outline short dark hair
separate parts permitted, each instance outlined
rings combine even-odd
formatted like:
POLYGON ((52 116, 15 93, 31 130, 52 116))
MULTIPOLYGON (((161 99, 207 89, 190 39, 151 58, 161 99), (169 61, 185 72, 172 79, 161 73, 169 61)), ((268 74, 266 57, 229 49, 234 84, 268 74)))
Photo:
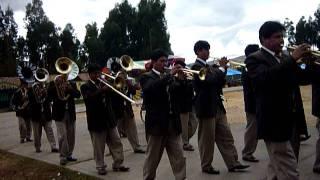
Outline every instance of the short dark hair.
POLYGON ((259 50, 259 45, 255 44, 251 44, 247 45, 244 52, 245 52, 245 56, 248 56, 253 53, 259 50))
POLYGON ((282 32, 286 30, 285 28, 280 22, 276 21, 267 21, 260 27, 259 32, 259 36, 260 42, 262 42, 262 38, 267 38, 271 37, 271 35, 278 32, 282 32))
POLYGON ((207 41, 201 40, 200 40, 196 42, 194 46, 194 53, 197 54, 197 50, 198 51, 203 49, 208 50, 210 49, 210 45, 207 41))
POLYGON ((159 58, 165 56, 163 57, 168 57, 168 55, 164 50, 160 49, 156 49, 157 50, 153 50, 151 53, 150 58, 152 61, 157 61, 159 58))
POLYGON ((101 71, 101 67, 97 64, 93 63, 91 64, 89 64, 88 67, 88 72, 89 74, 94 72, 101 71))

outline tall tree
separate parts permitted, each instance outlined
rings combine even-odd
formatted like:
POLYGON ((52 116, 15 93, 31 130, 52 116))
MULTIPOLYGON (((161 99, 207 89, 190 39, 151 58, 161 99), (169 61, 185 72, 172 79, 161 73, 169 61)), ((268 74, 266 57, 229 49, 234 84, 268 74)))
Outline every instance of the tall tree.
POLYGON ((314 23, 314 28, 316 29, 316 33, 317 32, 315 45, 317 46, 318 50, 320 50, 320 3, 315 13, 314 14, 315 18, 314 23))
POLYGON ((16 55, 17 37, 17 28, 18 28, 17 24, 14 19, 12 10, 9 6, 4 13, 2 10, 0 5, 0 67, 1 71, 0 76, 13 76, 15 75, 16 65, 16 61, 17 53, 16 55))
POLYGON ((32 3, 28 3, 26 7, 26 16, 24 20, 27 28, 27 34, 26 39, 29 52, 30 61, 37 65, 47 68, 50 72, 54 72, 54 67, 55 61, 61 54, 61 49, 59 45, 58 28, 55 27, 54 23, 49 20, 45 14, 42 5, 42 0, 33 0, 32 3))
POLYGON ((75 61, 77 61, 78 57, 78 51, 80 44, 80 42, 76 37, 74 33, 74 29, 72 25, 69 22, 65 27, 60 36, 61 45, 62 51, 62 56, 65 56, 70 58, 74 60, 75 61))
POLYGON ((105 60, 104 55, 103 44, 99 38, 98 40, 98 35, 99 31, 97 27, 97 25, 94 21, 94 23, 86 25, 86 33, 84 43, 84 48, 85 50, 88 54, 88 63, 97 63, 101 65, 103 65, 105 64, 105 60))
POLYGON ((135 9, 129 4, 127 0, 124 0, 121 4, 117 3, 113 9, 109 12, 109 16, 105 22, 104 26, 101 30, 100 38, 104 45, 105 51, 106 52, 105 57, 111 57, 116 56, 118 57, 124 54, 130 54, 131 56, 136 52, 132 50, 132 45, 131 36, 133 29, 133 22, 135 21, 136 15, 135 9))
POLYGON ((295 29, 293 25, 293 23, 290 19, 286 18, 284 22, 284 25, 286 29, 286 33, 289 45, 294 45, 296 40, 295 39, 295 29))
POLYGON ((147 58, 152 50, 158 48, 162 48, 168 52, 172 52, 170 43, 169 42, 170 37, 167 31, 167 22, 164 14, 166 6, 165 2, 161 2, 160 0, 141 0, 138 6, 138 10, 137 21, 135 25, 135 31, 136 35, 134 37, 134 41, 136 41, 139 48, 139 56, 142 58, 147 58))

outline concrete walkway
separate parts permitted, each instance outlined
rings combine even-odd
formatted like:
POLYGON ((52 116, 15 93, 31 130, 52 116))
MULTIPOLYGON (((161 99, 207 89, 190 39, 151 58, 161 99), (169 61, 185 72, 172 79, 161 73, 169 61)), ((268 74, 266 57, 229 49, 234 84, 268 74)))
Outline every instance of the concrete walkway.
MULTIPOLYGON (((85 108, 83 104, 77 105, 76 142, 74 156, 78 158, 78 161, 74 163, 69 163, 66 167, 83 173, 92 175, 102 179, 123 180, 142 180, 142 169, 145 157, 143 154, 134 154, 126 138, 121 139, 124 145, 125 155, 125 164, 131 168, 130 172, 120 173, 116 173, 111 170, 112 159, 107 149, 107 153, 105 160, 108 166, 107 169, 108 173, 105 177, 97 175, 93 158, 92 146, 86 123, 86 117, 84 112, 85 108)), ((219 180, 250 180, 261 179, 265 177, 265 173, 268 162, 268 156, 263 142, 259 142, 258 148, 255 155, 261 161, 258 163, 249 163, 251 166, 247 172, 237 173, 228 173, 227 169, 217 148, 216 147, 213 166, 221 171, 220 175, 208 175, 201 172, 200 166, 199 153, 197 147, 197 134, 191 140, 191 144, 195 146, 196 151, 192 152, 186 152, 185 154, 187 161, 187 178, 190 180, 214 179, 219 180)), ((56 153, 52 153, 46 137, 43 132, 42 143, 42 153, 35 153, 33 143, 29 143, 19 144, 18 121, 15 116, 14 112, 0 113, 0 149, 6 150, 13 153, 39 160, 54 164, 59 165, 59 155, 56 153)), ((312 136, 309 140, 303 143, 301 147, 301 153, 299 163, 299 167, 301 176, 300 180, 320 180, 320 175, 313 174, 312 169, 315 157, 315 145, 317 134, 314 127, 309 126, 309 131, 312 136)), ((165 152, 158 168, 157 175, 157 180, 169 180, 174 179, 168 158, 165 152)), ((239 159, 241 159, 241 150, 243 146, 243 135, 245 127, 245 123, 236 123, 231 125, 232 132, 235 139, 235 143, 239 154, 239 159)), ((136 118, 138 128, 139 138, 144 146, 146 143, 144 133, 144 126, 137 113, 136 118)), ((55 122, 53 124, 54 131, 56 136, 55 122)))

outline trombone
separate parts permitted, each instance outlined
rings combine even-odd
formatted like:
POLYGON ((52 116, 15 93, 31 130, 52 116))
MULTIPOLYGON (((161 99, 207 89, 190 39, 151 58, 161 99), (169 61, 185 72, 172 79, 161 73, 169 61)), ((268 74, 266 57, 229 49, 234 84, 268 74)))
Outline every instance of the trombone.
MULTIPOLYGON (((132 103, 136 104, 136 102, 122 93, 122 92, 119 91, 111 85, 105 80, 101 79, 103 78, 98 78, 99 81, 110 88, 118 94, 124 98, 132 103)), ((104 72, 103 74, 105 74, 104 72)))
POLYGON ((131 71, 133 69, 145 69, 145 68, 138 64, 134 62, 132 58, 128 55, 122 55, 120 58, 120 66, 126 71, 131 71))

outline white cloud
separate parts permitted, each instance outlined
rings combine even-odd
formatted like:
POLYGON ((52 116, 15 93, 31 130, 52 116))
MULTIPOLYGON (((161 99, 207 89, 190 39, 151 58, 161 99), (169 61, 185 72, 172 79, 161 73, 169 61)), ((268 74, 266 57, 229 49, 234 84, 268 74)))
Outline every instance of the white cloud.
MULTIPOLYGON (((165 15, 167 20, 171 46, 176 55, 182 56, 186 58, 188 62, 193 62, 195 58, 193 50, 193 46, 196 41, 201 39, 206 40, 211 44, 211 48, 212 55, 219 57, 224 56, 229 56, 242 55, 244 49, 247 44, 254 43, 259 44, 258 35, 258 30, 261 24, 268 20, 277 20, 281 22, 287 17, 296 23, 301 16, 312 16, 319 4, 319 0, 290 1, 292 0, 195 0, 166 0, 166 10, 165 15)), ((122 0, 43 0, 43 7, 46 14, 57 26, 64 28, 67 23, 71 23, 75 29, 75 32, 82 42, 85 34, 85 25, 89 23, 96 22, 100 29, 108 16, 110 10, 118 3, 122 2, 122 0)), ((23 19, 24 17, 25 5, 32 0, 0 0, 1 8, 9 4, 15 11, 15 19, 19 26, 19 34, 25 34, 23 19)), ((136 7, 140 0, 128 0, 133 7, 136 7)))

